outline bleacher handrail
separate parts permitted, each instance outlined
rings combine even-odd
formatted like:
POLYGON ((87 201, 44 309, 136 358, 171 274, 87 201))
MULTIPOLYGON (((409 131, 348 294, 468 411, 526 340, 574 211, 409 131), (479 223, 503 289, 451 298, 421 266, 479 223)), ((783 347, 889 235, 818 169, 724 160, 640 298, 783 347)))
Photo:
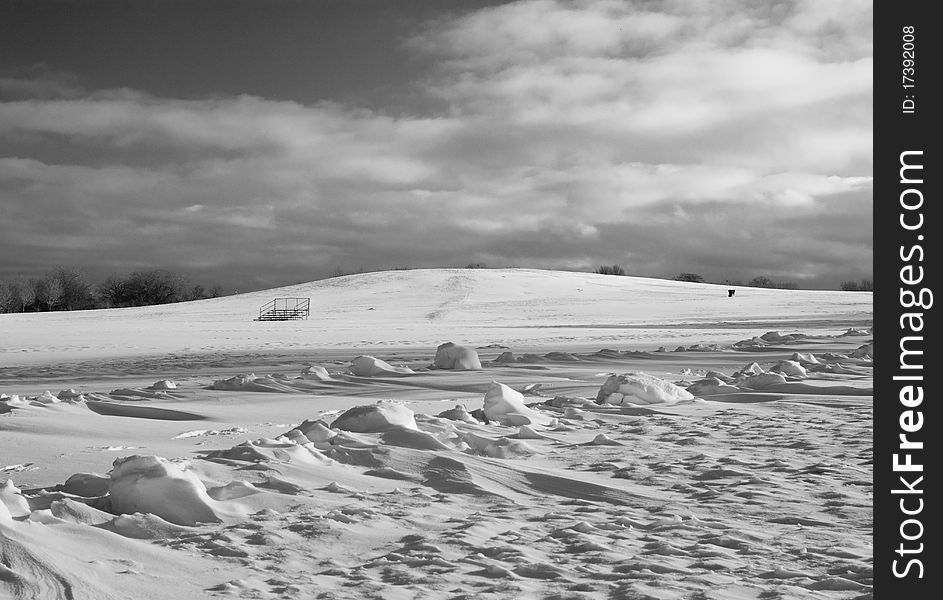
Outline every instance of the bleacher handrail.
POLYGON ((261 306, 259 310, 259 317, 255 320, 276 320, 307 319, 310 313, 310 298, 302 297, 277 297, 261 306))

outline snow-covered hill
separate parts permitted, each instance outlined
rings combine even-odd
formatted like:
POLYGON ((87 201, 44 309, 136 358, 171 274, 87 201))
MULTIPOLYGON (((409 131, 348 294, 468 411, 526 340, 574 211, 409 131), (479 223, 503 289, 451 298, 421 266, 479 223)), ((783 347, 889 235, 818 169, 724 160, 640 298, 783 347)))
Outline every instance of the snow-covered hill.
POLYGON ((603 343, 643 346, 687 339, 715 342, 732 341, 764 327, 764 321, 794 323, 808 332, 820 327, 869 322, 872 314, 871 293, 737 288, 735 297, 728 297, 726 286, 574 272, 519 269, 425 269, 358 274, 221 298, 159 306, 89 311, 0 315, 0 363, 6 365, 167 353, 266 351, 317 348, 433 346, 447 340, 468 344, 513 343, 520 345, 603 343), (311 297, 311 316, 308 321, 255 322, 260 306, 276 297, 311 297))

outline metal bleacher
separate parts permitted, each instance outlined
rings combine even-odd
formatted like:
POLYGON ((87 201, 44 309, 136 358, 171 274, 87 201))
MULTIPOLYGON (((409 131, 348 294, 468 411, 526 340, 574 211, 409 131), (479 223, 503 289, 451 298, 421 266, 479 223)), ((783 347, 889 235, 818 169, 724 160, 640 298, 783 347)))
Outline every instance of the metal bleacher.
POLYGON ((260 307, 259 312, 259 316, 253 320, 260 321, 281 321, 290 320, 307 319, 310 312, 310 298, 276 298, 260 307))

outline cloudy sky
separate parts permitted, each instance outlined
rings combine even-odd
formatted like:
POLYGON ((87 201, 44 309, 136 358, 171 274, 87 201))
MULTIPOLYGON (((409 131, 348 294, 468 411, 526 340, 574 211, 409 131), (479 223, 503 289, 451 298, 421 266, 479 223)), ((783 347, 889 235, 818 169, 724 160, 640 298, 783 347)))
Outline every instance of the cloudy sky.
POLYGON ((693 271, 713 280, 748 280, 760 274, 817 289, 872 275, 872 9, 870 1, 526 0, 508 3, 461 0, 162 0, 6 0, 0 4, 0 279, 41 275, 60 265, 81 269, 92 279, 158 266, 187 272, 197 282, 242 291, 322 278, 338 271, 486 265, 589 270, 600 264, 622 264, 630 274, 664 276, 693 271))

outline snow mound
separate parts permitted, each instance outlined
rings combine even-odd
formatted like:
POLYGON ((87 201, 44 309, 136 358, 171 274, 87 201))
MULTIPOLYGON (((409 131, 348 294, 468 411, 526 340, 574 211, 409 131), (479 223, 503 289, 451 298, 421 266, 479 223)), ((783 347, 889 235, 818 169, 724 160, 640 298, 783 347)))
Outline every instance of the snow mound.
POLYGON ((0 521, 3 521, 5 516, 9 518, 25 517, 30 515, 31 510, 28 501, 22 494, 20 489, 15 487, 11 479, 8 479, 0 488, 0 521))
POLYGON ((803 365, 817 365, 822 363, 818 360, 813 353, 803 353, 797 352, 792 354, 791 360, 803 365))
POLYGON ((760 336, 760 339, 770 343, 789 343, 804 338, 803 334, 797 333, 784 335, 776 331, 769 331, 760 336))
POLYGON ((301 372, 301 378, 305 380, 311 380, 326 381, 332 379, 329 373, 325 368, 318 366, 308 366, 301 372))
POLYGON ((356 376, 362 376, 366 377, 377 376, 401 376, 414 374, 413 370, 407 367, 393 367, 384 361, 368 355, 363 355, 357 357, 353 360, 349 369, 350 373, 356 376))
POLYGON ((762 390, 777 385, 785 383, 786 381, 785 377, 779 373, 768 372, 750 376, 743 379, 737 383, 741 387, 756 390, 762 390))
POLYGON ((254 382, 260 378, 253 373, 249 373, 250 374, 237 375, 227 379, 214 381, 211 389, 220 390, 238 391, 251 387, 254 382))
POLYGON ((75 473, 68 478, 61 487, 61 491, 78 496, 89 497, 104 496, 108 491, 110 480, 108 476, 96 473, 75 473))
POLYGON ((486 417, 503 425, 517 426, 534 424, 541 425, 548 425, 554 420, 524 405, 523 395, 509 387, 494 380, 484 396, 483 411, 486 417))
POLYGON ((30 398, 27 396, 21 396, 17 394, 13 394, 9 396, 4 393, 4 397, 0 399, 6 406, 11 407, 18 407, 25 406, 30 404, 30 398))
POLYGON ((782 360, 772 367, 771 367, 770 372, 779 373, 787 377, 803 378, 807 378, 808 374, 806 370, 799 362, 791 360, 782 360))
POLYGON ((688 392, 696 396, 708 396, 713 395, 734 393, 740 391, 737 387, 729 384, 716 377, 708 377, 695 382, 686 388, 688 392))
POLYGON ((725 383, 732 383, 736 378, 727 375, 718 371, 712 370, 708 370, 705 374, 705 378, 715 378, 725 383))
POLYGON ((765 372, 760 365, 756 362, 752 362, 739 371, 739 373, 746 376, 753 375, 761 374, 765 372))
POLYGON ((503 438, 494 439, 469 432, 460 432, 459 437, 468 447, 465 453, 474 455, 505 459, 530 456, 539 453, 535 449, 524 442, 515 439, 503 438))
POLYGON ((215 509, 216 502, 209 496, 203 483, 185 467, 161 457, 135 455, 117 459, 114 463, 109 487, 112 509, 118 514, 150 513, 176 525, 195 525, 202 522, 220 522, 221 518, 215 509))
POLYGON ((212 498, 219 501, 240 498, 251 495, 257 494, 263 492, 251 483, 243 481, 232 481, 225 485, 207 489, 207 494, 212 498))
POLYGON ((79 524, 96 525, 100 525, 111 522, 114 518, 114 516, 106 512, 69 498, 64 498, 61 500, 51 501, 49 509, 50 513, 55 517, 63 521, 79 524))
POLYGON ((482 368, 479 357, 476 351, 450 342, 447 342, 438 346, 434 360, 433 367, 440 369, 463 370, 481 370, 482 368))
POLYGON ((871 335, 871 330, 867 329, 850 328, 840 335, 842 336, 864 336, 871 335))
POLYGON ((195 531, 187 527, 171 523, 153 514, 147 513, 137 513, 129 515, 120 515, 101 528, 113 531, 125 537, 136 539, 157 539, 174 538, 186 534, 191 534, 195 531))
POLYGON ((476 423, 478 422, 468 411, 464 405, 458 405, 453 408, 440 412, 436 417, 469 423, 476 423))
POLYGON ((71 388, 69 389, 62 390, 57 394, 57 398, 62 402, 77 403, 83 402, 85 398, 83 394, 71 388))
POLYGON ((552 351, 544 355, 544 359, 545 358, 552 361, 569 362, 576 362, 582 360, 570 352, 566 352, 552 351))
POLYGON ((594 439, 582 445, 603 446, 620 446, 625 445, 620 442, 611 438, 604 434, 597 434, 594 439))
POLYGON ((287 376, 280 374, 258 376, 254 373, 236 375, 226 380, 216 380, 209 389, 224 391, 248 391, 278 393, 293 393, 299 390, 285 383, 287 376))
POLYGON ((672 383, 645 373, 638 372, 619 375, 611 375, 604 383, 597 394, 596 400, 597 404, 669 404, 695 398, 692 394, 683 388, 672 383))
POLYGON ((429 432, 400 427, 391 429, 382 435, 382 443, 389 445, 424 450, 448 450, 452 449, 429 432))
POLYGON ((514 437, 518 439, 553 439, 535 430, 531 427, 526 425, 520 427, 518 433, 514 437))
POLYGON ((736 348, 756 348, 763 347, 768 344, 758 336, 755 336, 751 338, 746 340, 741 340, 735 343, 734 346, 736 348))
POLYGON ((313 443, 316 445, 330 443, 330 440, 337 436, 336 432, 331 430, 324 421, 318 420, 305 420, 305 421, 285 434, 285 437, 301 444, 306 443, 313 443))
POLYGON ((29 402, 34 405, 44 405, 57 404, 62 401, 50 391, 46 390, 41 394, 37 396, 28 397, 29 402))
POLYGON ((383 402, 378 404, 353 407, 338 417, 332 424, 332 428, 358 433, 372 433, 383 432, 398 428, 405 428, 417 430, 418 426, 415 420, 413 411, 401 404, 392 402, 383 402))
POLYGON ((506 351, 500 354, 497 358, 495 358, 493 362, 498 363, 508 363, 515 362, 515 358, 512 352, 506 351))

